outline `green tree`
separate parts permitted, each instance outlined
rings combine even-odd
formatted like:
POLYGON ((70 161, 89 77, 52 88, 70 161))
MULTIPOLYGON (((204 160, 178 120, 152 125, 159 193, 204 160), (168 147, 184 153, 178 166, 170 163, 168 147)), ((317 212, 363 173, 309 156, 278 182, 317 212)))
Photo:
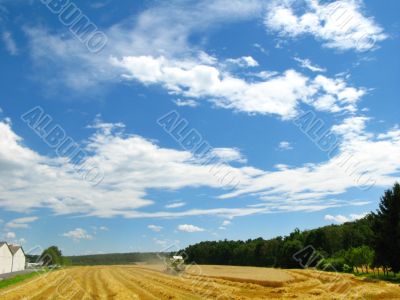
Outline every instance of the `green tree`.
POLYGON ((280 266, 284 268, 299 268, 301 267, 298 262, 293 257, 294 254, 303 249, 303 247, 302 243, 298 240, 286 240, 283 245, 281 257, 280 262, 280 266))
POLYGON ((377 213, 375 216, 374 230, 375 234, 375 242, 374 246, 377 259, 376 259, 384 268, 388 267, 392 269, 392 271, 396 273, 400 271, 400 196, 400 186, 397 182, 393 187, 393 188, 386 191, 381 199, 377 213))
POLYGON ((63 264, 63 259, 61 250, 56 246, 51 246, 43 251, 40 257, 40 261, 42 261, 44 265, 58 264, 61 265, 63 264))

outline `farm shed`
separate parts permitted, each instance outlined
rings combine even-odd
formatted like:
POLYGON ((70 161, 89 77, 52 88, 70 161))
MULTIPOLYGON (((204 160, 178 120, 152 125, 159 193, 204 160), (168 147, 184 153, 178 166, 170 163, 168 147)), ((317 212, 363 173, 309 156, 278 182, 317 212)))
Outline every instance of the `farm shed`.
POLYGON ((12 272, 14 272, 21 271, 25 269, 25 265, 26 261, 25 254, 21 246, 13 245, 9 245, 9 247, 13 256, 12 262, 12 266, 11 268, 12 272))
POLYGON ((5 242, 0 242, 0 274, 8 273, 11 272, 13 255, 7 243, 5 242))

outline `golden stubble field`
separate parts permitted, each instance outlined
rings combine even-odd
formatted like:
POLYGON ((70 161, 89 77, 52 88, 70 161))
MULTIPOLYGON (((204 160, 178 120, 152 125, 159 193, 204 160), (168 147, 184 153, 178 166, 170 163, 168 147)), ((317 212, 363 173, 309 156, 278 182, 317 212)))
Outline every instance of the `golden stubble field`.
POLYGON ((383 282, 368 282, 347 274, 339 274, 306 270, 284 270, 265 268, 219 266, 189 266, 185 273, 180 275, 170 275, 162 272, 163 266, 113 266, 73 267, 48 273, 5 289, 0 291, 0 299, 8 300, 17 299, 145 299, 251 299, 400 299, 400 286, 383 282))

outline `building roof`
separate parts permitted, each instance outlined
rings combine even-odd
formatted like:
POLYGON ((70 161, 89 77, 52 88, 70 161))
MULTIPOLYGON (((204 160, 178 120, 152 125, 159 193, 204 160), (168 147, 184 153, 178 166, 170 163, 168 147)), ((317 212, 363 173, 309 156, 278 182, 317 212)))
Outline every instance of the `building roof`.
POLYGON ((11 251, 13 255, 20 249, 22 250, 22 247, 21 246, 13 245, 9 245, 10 251, 11 251))
POLYGON ((0 246, 3 246, 5 243, 7 246, 7 242, 1 241, 0 242, 0 246))

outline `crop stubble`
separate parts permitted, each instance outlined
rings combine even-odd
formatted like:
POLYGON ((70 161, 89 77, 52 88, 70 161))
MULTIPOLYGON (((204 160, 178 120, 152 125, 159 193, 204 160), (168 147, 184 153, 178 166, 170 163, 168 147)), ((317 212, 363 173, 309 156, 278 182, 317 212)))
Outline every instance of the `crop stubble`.
POLYGON ((74 267, 48 273, 0 291, 0 298, 6 300, 27 299, 31 300, 48 299, 115 299, 119 300, 136 299, 180 299, 184 300, 211 299, 223 300, 228 299, 371 299, 400 299, 400 286, 382 282, 366 282, 347 274, 339 274, 306 270, 276 270, 272 269, 214 266, 202 266, 190 267, 186 273, 180 276, 169 275, 159 271, 153 266, 96 266, 94 267, 74 267))

